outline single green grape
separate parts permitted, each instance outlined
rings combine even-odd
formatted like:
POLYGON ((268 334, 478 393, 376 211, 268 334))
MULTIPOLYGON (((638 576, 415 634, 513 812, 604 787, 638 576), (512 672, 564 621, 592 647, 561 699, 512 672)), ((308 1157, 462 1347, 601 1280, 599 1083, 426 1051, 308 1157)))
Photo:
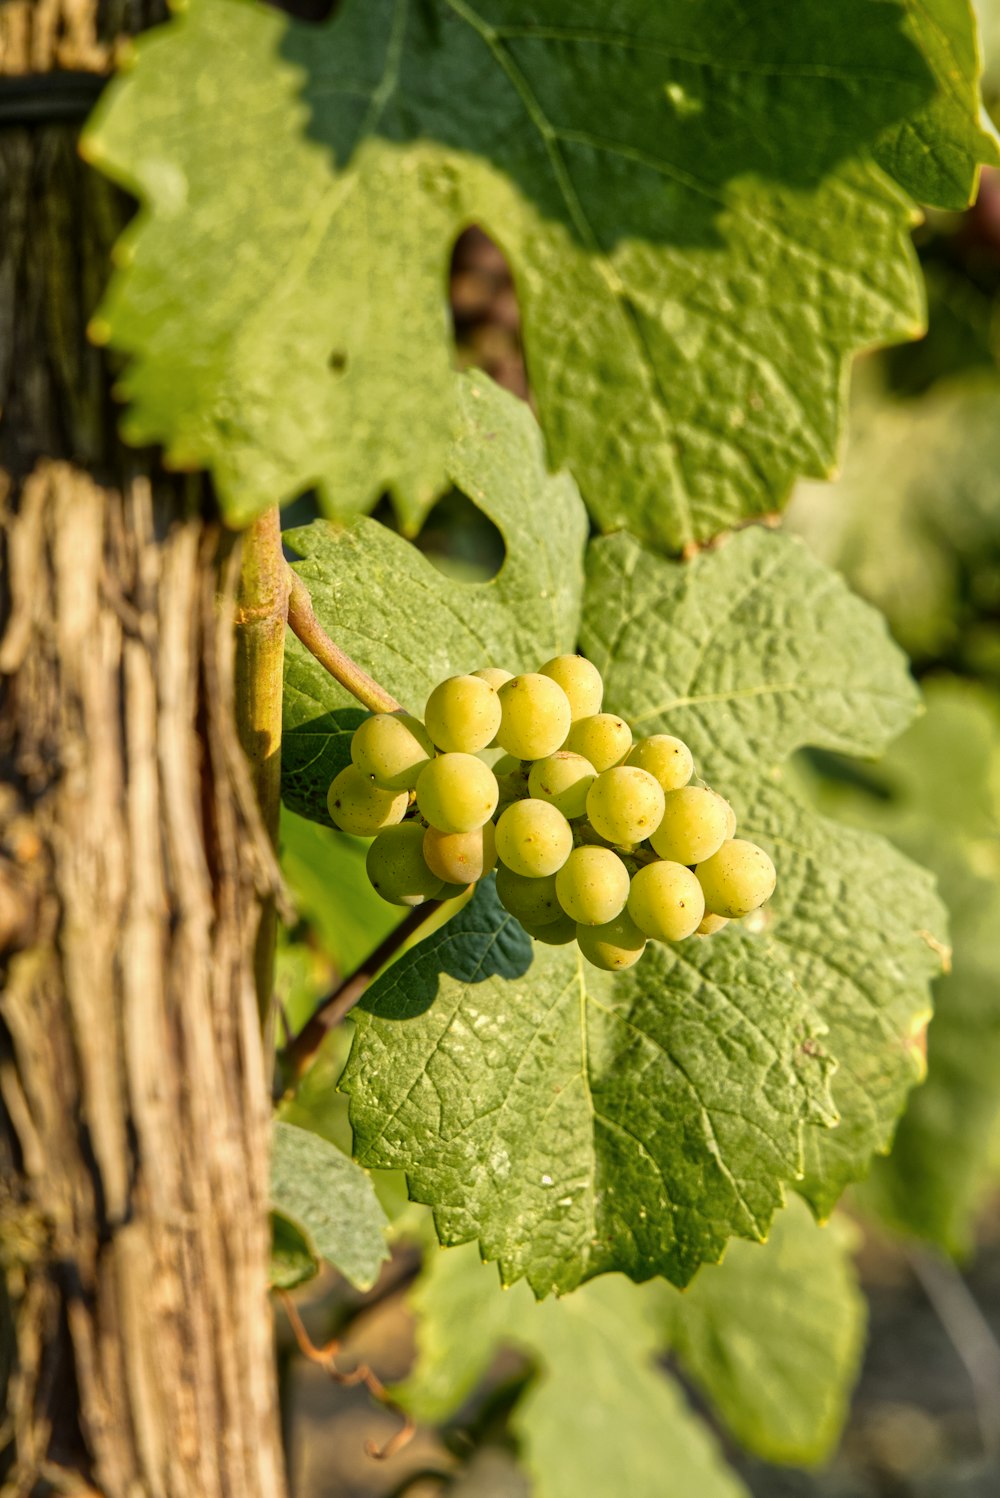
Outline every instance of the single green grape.
POLYGON ((501 721, 501 706, 496 690, 481 678, 473 675, 450 677, 434 688, 427 700, 424 716, 425 726, 435 745, 443 751, 473 753, 486 747, 494 738, 501 721))
POLYGON ((666 794, 662 819, 650 838, 653 849, 660 858, 688 865, 700 863, 718 850, 725 839, 731 809, 726 801, 715 792, 706 788, 687 786, 666 794))
POLYGON ((630 882, 627 868, 615 852, 601 847, 582 846, 575 848, 556 875, 556 892, 562 909, 577 923, 587 925, 602 925, 614 919, 624 908, 629 895, 630 882))
POLYGON ((513 673, 497 667, 489 667, 474 671, 473 676, 486 682, 496 691, 508 681, 513 678, 513 673))
POLYGON ((597 668, 588 660, 576 654, 565 654, 552 659, 540 667, 540 673, 554 680, 564 691, 570 703, 573 721, 600 713, 603 696, 603 681, 597 668))
POLYGON ((692 935, 697 929, 704 916, 705 902, 700 883, 693 872, 684 865, 671 861, 663 861, 642 866, 633 876, 628 896, 628 911, 640 930, 648 937, 664 941, 680 941, 692 935))
POLYGON ((756 844, 744 839, 732 839, 722 843, 721 847, 697 867, 695 871, 704 893, 706 910, 716 916, 738 919, 757 909, 769 899, 776 885, 776 870, 768 854, 756 844))
POLYGON ((512 803, 501 815, 496 826, 496 846, 499 859, 514 872, 531 879, 557 873, 570 854, 573 844, 572 830, 563 814, 547 802, 531 798, 512 803))
POLYGON ((582 756, 565 750, 561 750, 533 763, 528 776, 528 789, 531 796, 548 802, 556 807, 569 819, 585 815, 587 794, 597 775, 593 766, 582 756))
POLYGON ((425 726, 413 716, 401 711, 394 713, 378 713, 364 720, 355 731, 351 743, 351 759, 362 773, 373 778, 379 787, 396 791, 413 789, 420 772, 434 755, 434 747, 425 726))
POLYGON ((490 819, 499 799, 499 788, 492 770, 474 755, 463 753, 446 753, 433 760, 421 771, 416 788, 417 806, 427 822, 441 831, 449 833, 471 832, 490 819))
POLYGON ((477 882, 490 872, 496 863, 495 830, 492 822, 487 821, 482 827, 469 832, 447 833, 429 825, 424 833, 423 855, 430 870, 447 883, 465 886, 477 882))
POLYGON ((503 907, 526 927, 546 924, 559 918, 562 914, 556 892, 554 874, 539 878, 528 878, 515 873, 500 862, 496 872, 496 893, 503 907))
POLYGON ((577 925, 577 940, 581 953, 592 965, 607 971, 619 971, 630 967, 639 960, 646 946, 646 938, 626 909, 611 921, 599 926, 577 925))
POLYGON ((502 710, 501 724, 496 736, 498 744, 510 754, 520 759, 533 760, 546 757, 562 747, 571 723, 571 705, 563 689, 548 677, 538 673, 526 673, 514 677, 500 688, 498 694, 502 710))
POLYGON ((526 932, 534 939, 548 945, 565 945, 576 940, 577 925, 568 915, 560 914, 554 921, 541 925, 532 925, 521 922, 526 932))
POLYGON ((409 798, 406 791, 397 792, 380 788, 370 777, 351 764, 337 774, 329 788, 327 802, 330 817, 337 827, 356 836, 372 837, 382 828, 401 822, 408 808, 409 798))
POLYGON ((729 923, 728 918, 710 913, 706 913, 696 930, 695 934, 701 936, 709 936, 716 933, 729 923))
POLYGON ((614 715, 603 712, 579 719, 572 724, 563 747, 586 758, 599 773, 619 764, 624 760, 632 745, 632 735, 627 723, 614 715))
POLYGON ((412 821, 380 831, 368 850, 366 865, 369 880, 378 894, 389 903, 406 906, 417 906, 444 893, 446 885, 427 865, 423 855, 424 828, 412 821))
POLYGON ((686 786, 691 778, 694 768, 693 757, 689 748, 682 740, 668 734, 658 734, 641 739, 633 747, 627 756, 626 763, 644 769, 655 777, 665 793, 686 786))
POLYGON ((648 838, 659 825, 664 812, 664 793, 658 781, 648 772, 638 767, 625 765, 613 767, 601 773, 589 789, 586 806, 587 816, 592 828, 603 838, 620 845, 634 845, 648 838))
POLYGON ((727 812, 726 837, 727 840, 734 838, 736 833, 737 825, 737 819, 736 814, 730 803, 726 802, 727 812))

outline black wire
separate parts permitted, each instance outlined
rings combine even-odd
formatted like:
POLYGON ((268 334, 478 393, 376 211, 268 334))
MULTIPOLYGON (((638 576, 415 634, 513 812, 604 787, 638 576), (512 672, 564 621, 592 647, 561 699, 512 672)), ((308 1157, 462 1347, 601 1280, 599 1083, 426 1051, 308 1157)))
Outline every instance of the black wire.
POLYGON ((0 126, 29 126, 83 121, 89 114, 107 80, 103 75, 87 72, 55 71, 50 73, 0 79, 0 126))

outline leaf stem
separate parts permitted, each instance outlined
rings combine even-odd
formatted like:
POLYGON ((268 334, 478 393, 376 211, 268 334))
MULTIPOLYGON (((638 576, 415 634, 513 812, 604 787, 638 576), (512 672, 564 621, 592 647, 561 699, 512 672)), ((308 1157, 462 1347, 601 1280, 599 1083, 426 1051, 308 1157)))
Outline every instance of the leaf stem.
POLYGON ((430 900, 410 911, 407 915, 349 978, 344 981, 323 1000, 301 1031, 291 1039, 279 1056, 281 1074, 291 1088, 300 1080, 313 1061, 327 1034, 340 1023, 361 998, 367 988, 381 970, 440 907, 442 901, 430 900))
POLYGON ((371 711, 391 713, 401 711, 401 704, 395 699, 329 638, 316 617, 312 599, 307 587, 291 567, 286 567, 289 580, 288 624, 304 646, 334 678, 371 711))
MULTIPOLYGON (((248 760, 263 822, 272 845, 277 847, 280 804, 283 661, 288 598, 288 570, 282 553, 278 510, 276 505, 259 516, 243 536, 240 576, 235 617, 235 699, 238 736, 248 760)), ((254 963, 258 1005, 262 1026, 268 1021, 272 996, 277 924, 276 901, 271 895, 262 906, 255 946, 254 963)))

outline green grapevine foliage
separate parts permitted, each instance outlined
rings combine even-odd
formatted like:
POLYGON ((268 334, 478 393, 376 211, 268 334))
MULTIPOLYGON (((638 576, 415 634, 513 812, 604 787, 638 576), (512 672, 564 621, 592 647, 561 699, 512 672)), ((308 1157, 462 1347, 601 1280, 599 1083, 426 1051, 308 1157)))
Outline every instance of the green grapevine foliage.
MULTIPOLYGON (((313 489, 326 517, 284 535, 322 626, 404 709, 368 715, 295 637, 286 640, 282 791, 291 830, 284 864, 300 908, 350 971, 390 929, 387 911, 444 901, 418 942, 383 968, 354 1013, 350 1058, 313 1069, 330 1110, 349 1108, 353 1161, 305 1084, 274 1125, 272 1283, 290 1288, 328 1260, 362 1290, 380 1273, 394 1188, 367 1170, 397 1170, 451 1252, 429 1258, 417 1291, 420 1357, 401 1398, 423 1419, 451 1416, 505 1345, 537 1371, 512 1423, 539 1498, 617 1492, 686 1494, 739 1498, 744 1490, 655 1359, 667 1350, 740 1442, 767 1459, 813 1463, 832 1447, 860 1350, 861 1314, 844 1232, 816 1226, 888 1146, 922 1062, 932 982, 952 1011, 937 1044, 942 1070, 906 1114, 898 1158, 878 1166, 866 1195, 889 1219, 953 1245, 962 1241, 995 1116, 983 1066, 970 1068, 956 1036, 971 1024, 992 1057, 986 990, 995 948, 983 837, 964 824, 943 838, 928 769, 938 723, 997 754, 990 711, 940 697, 885 770, 901 777, 881 815, 801 770, 799 752, 880 756, 919 712, 918 693, 880 615, 844 584, 857 514, 881 524, 888 561, 853 578, 929 650, 941 622, 911 598, 947 596, 933 543, 904 522, 891 480, 930 450, 955 464, 952 410, 974 407, 985 446, 997 391, 933 396, 919 447, 902 417, 886 471, 849 468, 841 527, 818 527, 823 562, 789 534, 741 522, 782 510, 797 476, 830 477, 838 458, 846 369, 855 351, 917 336, 925 315, 910 234, 922 204, 959 210, 998 151, 979 119, 977 39, 969 0, 841 0, 837 5, 701 0, 345 0, 329 24, 309 27, 252 0, 188 0, 169 24, 141 40, 86 130, 83 153, 141 200, 91 332, 117 352, 125 439, 163 444, 169 466, 209 468, 231 525, 313 489), (456 374, 444 289, 456 237, 475 223, 505 251, 515 280, 534 412, 476 372, 456 374), (499 530, 505 561, 490 582, 455 581, 368 512, 387 492, 406 536, 453 487, 499 530), (941 873, 970 957, 943 979, 946 912, 915 856, 941 873), (959 1087, 971 1098, 967 1121, 941 1107, 959 1087), (944 1180, 959 1150, 968 1162, 958 1186, 944 1180)), ((949 519, 971 558, 991 517, 975 491, 949 519)))
POLYGON ((834 465, 845 364, 853 350, 916 335, 924 313, 908 235, 917 201, 958 209, 969 199, 978 160, 996 156, 976 117, 977 58, 968 0, 841 0, 835 5, 736 5, 733 0, 475 0, 349 0, 327 26, 304 26, 247 0, 191 0, 171 26, 138 42, 134 66, 109 95, 85 140, 88 156, 143 200, 143 213, 119 249, 120 269, 93 330, 127 355, 125 434, 135 442, 161 441, 177 466, 210 465, 228 515, 238 523, 314 484, 331 514, 356 514, 389 488, 405 526, 414 530, 446 483, 453 382, 442 289, 455 236, 478 222, 511 256, 521 305, 528 369, 553 462, 571 467, 601 528, 625 527, 676 547, 781 504, 796 473, 827 475, 834 465))

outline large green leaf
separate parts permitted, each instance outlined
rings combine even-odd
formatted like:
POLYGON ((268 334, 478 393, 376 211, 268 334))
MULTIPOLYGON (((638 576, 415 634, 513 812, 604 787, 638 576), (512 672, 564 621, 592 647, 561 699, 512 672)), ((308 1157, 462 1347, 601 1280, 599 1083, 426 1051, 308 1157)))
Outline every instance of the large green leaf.
POLYGON ((781 785, 781 764, 801 745, 873 755, 907 724, 918 703, 915 689, 879 615, 851 594, 840 577, 811 558, 800 541, 752 528, 683 566, 654 556, 626 536, 610 538, 592 546, 582 645, 605 675, 608 704, 644 733, 671 731, 690 743, 701 774, 730 799, 749 834, 770 851, 779 872, 778 891, 758 925, 766 955, 811 1002, 830 1029, 824 1043, 838 1064, 833 1093, 842 1122, 833 1132, 808 1132, 805 1192, 819 1213, 828 1212, 846 1183, 865 1174, 873 1151, 887 1148, 907 1091, 923 1073, 917 1037, 930 1009, 928 984, 939 968, 946 919, 928 876, 880 838, 827 823, 803 807, 781 785))
POLYGON ((685 1372, 700 1386, 734 1435, 747 1449, 772 1462, 809 1465, 825 1461, 841 1432, 862 1349, 866 1307, 850 1260, 848 1231, 839 1221, 823 1229, 814 1223, 804 1206, 792 1199, 787 1210, 777 1215, 766 1247, 734 1241, 721 1266, 706 1266, 684 1294, 663 1298, 669 1341, 685 1372))
POLYGON ((639 1281, 658 1274, 684 1285, 703 1261, 717 1259, 731 1233, 762 1238, 783 1198, 782 1183, 801 1173, 803 1122, 829 1120, 824 1052, 802 996, 749 934, 651 951, 637 968, 615 979, 584 964, 577 948, 536 947, 503 909, 489 880, 466 908, 387 971, 370 989, 355 1016, 358 1034, 340 1086, 350 1095, 355 1155, 366 1167, 405 1168, 413 1198, 432 1205, 440 1240, 453 1245, 475 1237, 509 1284, 525 1275, 537 1295, 566 1291, 597 1274, 620 1268, 639 1281))
POLYGON ((571 463, 594 515, 605 529, 626 526, 675 547, 775 506, 797 473, 827 474, 835 459, 846 358, 858 348, 916 335, 924 314, 907 235, 915 210, 883 168, 920 199, 960 208, 971 194, 977 159, 994 159, 993 143, 978 130, 973 23, 967 0, 853 0, 791 7, 702 0, 398 0, 349 0, 326 27, 306 26, 242 0, 192 0, 172 25, 138 42, 133 67, 108 93, 84 139, 87 156, 142 200, 142 212, 117 249, 118 271, 92 331, 129 356, 121 384, 129 440, 162 442, 176 466, 211 466, 227 516, 236 524, 314 484, 331 514, 366 509, 388 487, 406 526, 415 527, 447 480, 452 351, 443 292, 454 239, 469 223, 480 223, 510 254, 520 300, 530 380, 554 462, 571 463))
POLYGON ((283 1225, 276 1234, 278 1250, 275 1283, 294 1283, 294 1262, 303 1257, 303 1247, 333 1263, 358 1289, 371 1288, 388 1254, 384 1233, 387 1221, 366 1172, 323 1137, 280 1119, 272 1126, 271 1205, 298 1232, 299 1244, 283 1225))
POLYGON ((915 689, 879 617, 793 539, 756 528, 684 565, 664 561, 623 535, 591 548, 583 645, 605 674, 609 704, 646 733, 668 728, 689 740, 701 772, 731 798, 748 831, 770 850, 780 873, 777 895, 752 932, 735 925, 709 941, 652 949, 636 968, 614 980, 581 965, 575 949, 535 949, 486 888, 458 918, 388 971, 366 996, 346 1077, 357 1156, 367 1165, 405 1169, 414 1198, 432 1205, 443 1242, 477 1239, 508 1282, 524 1274, 539 1295, 617 1268, 639 1280, 659 1273, 683 1285, 701 1262, 718 1258, 729 1235, 763 1238, 788 1181, 796 1181, 820 1214, 829 1211, 846 1182, 866 1173, 873 1150, 885 1148, 907 1092, 923 1071, 915 1034, 929 1013, 928 982, 938 968, 945 921, 928 877, 884 840, 821 820, 779 785, 781 762, 804 742, 874 754, 908 721, 918 704, 915 689), (840 1065, 833 1088, 841 1123, 833 1130, 802 1126, 831 1117, 822 1092, 830 1055, 840 1065))
POLYGON ((582 1494, 626 1494, 634 1498, 742 1498, 746 1490, 726 1468, 707 1430, 689 1411, 678 1388, 653 1365, 661 1335, 656 1298, 615 1276, 589 1286, 568 1300, 536 1305, 523 1286, 504 1292, 471 1246, 433 1255, 412 1297, 418 1320, 418 1362, 405 1387, 394 1391, 422 1421, 439 1421, 453 1414, 485 1373, 500 1346, 514 1347, 538 1366, 538 1376, 516 1406, 511 1422, 537 1498, 578 1498, 582 1494))
MULTIPOLYGON (((581 607, 586 516, 576 488, 568 476, 547 474, 539 429, 528 408, 478 372, 457 379, 459 399, 446 468, 451 481, 497 525, 506 547, 504 565, 489 583, 462 583, 443 575, 415 547, 376 522, 361 517, 345 530, 323 521, 286 533, 286 539, 303 559, 295 567, 309 587, 318 616, 333 638, 412 711, 421 712, 427 695, 444 676, 493 664, 524 670, 575 644, 581 607)), ((282 795, 289 806, 314 820, 329 823, 325 794, 334 775, 348 761, 350 736, 363 714, 351 698, 291 635, 286 648, 282 795)))
POLYGON ((1000 1117, 1000 706, 996 697, 968 683, 939 678, 927 687, 927 711, 877 768, 876 795, 827 782, 824 799, 837 813, 878 827, 936 872, 950 913, 953 953, 950 971, 934 983, 935 1017, 928 1033, 928 1079, 912 1096, 888 1159, 877 1163, 864 1198, 896 1227, 931 1239, 950 1252, 970 1248, 976 1217, 996 1173, 991 1151, 1000 1117))

